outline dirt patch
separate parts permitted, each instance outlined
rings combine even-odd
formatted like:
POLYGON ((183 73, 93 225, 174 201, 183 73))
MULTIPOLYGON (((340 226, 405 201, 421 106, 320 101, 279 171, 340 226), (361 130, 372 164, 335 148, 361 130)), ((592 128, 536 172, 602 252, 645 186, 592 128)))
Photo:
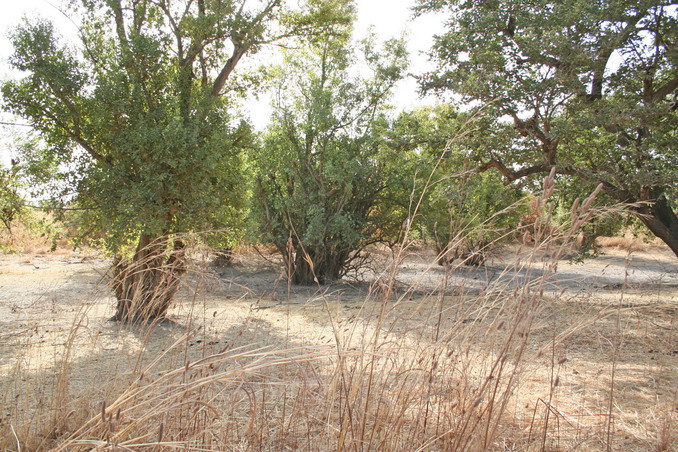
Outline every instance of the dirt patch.
MULTIPOLYGON (((238 255, 232 268, 217 268, 196 264, 166 322, 153 329, 124 328, 108 320, 113 313, 113 302, 104 285, 108 262, 99 258, 71 256, 66 258, 4 256, 0 260, 0 381, 3 434, 24 425, 23 435, 43 435, 42 446, 73 434, 77 426, 96 416, 102 400, 114 400, 139 378, 139 369, 154 368, 158 375, 235 350, 271 350, 284 355, 294 349, 330 358, 323 364, 309 369, 298 365, 304 381, 316 381, 318 394, 333 386, 330 369, 340 356, 369 349, 373 337, 382 358, 413 374, 428 366, 426 381, 456 381, 454 389, 428 384, 429 395, 464 420, 462 406, 487 408, 487 398, 470 395, 497 376, 491 368, 503 352, 513 364, 511 392, 492 449, 602 450, 610 443, 616 450, 650 450, 664 444, 673 451, 678 445, 674 432, 678 419, 678 260, 662 248, 630 253, 610 248, 604 256, 578 264, 535 259, 517 248, 510 248, 480 268, 436 266, 430 250, 411 251, 394 267, 385 252, 369 272, 334 284, 317 287, 288 287, 282 268, 273 256, 238 255), (63 402, 60 431, 40 432, 32 413, 41 409, 47 413, 63 402), (505 307, 521 307, 522 299, 534 303, 524 317, 516 317, 505 307), (67 375, 66 391, 59 392, 60 376, 67 375), (508 334, 512 337, 510 354, 505 350, 508 334)), ((256 380, 282 387, 292 373, 287 367, 274 367, 272 374, 260 373, 256 380)), ((325 428, 306 426, 305 435, 317 435, 333 445, 325 428)), ((384 394, 397 385, 383 362, 384 394)), ((431 450, 447 449, 454 439, 441 436, 431 450)), ((323 450, 322 442, 309 441, 300 449, 323 450)), ((403 391, 380 402, 397 406, 403 391)), ((12 448, 15 438, 8 433, 0 446, 12 448)), ((239 365, 256 359, 248 355, 239 365)), ((307 400, 298 394, 289 400, 307 400)), ((408 450, 393 444, 391 450, 408 450)))

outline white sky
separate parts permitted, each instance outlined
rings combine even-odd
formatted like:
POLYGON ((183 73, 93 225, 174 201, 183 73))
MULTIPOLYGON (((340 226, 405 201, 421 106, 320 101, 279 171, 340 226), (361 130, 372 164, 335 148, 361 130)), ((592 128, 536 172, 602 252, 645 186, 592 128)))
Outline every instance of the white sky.
MULTIPOLYGON (((422 53, 431 48, 434 33, 442 33, 443 27, 440 17, 427 16, 411 21, 411 13, 409 9, 414 5, 415 0, 357 0, 358 8, 358 19, 355 27, 356 37, 363 37, 371 25, 378 38, 382 40, 406 34, 410 53, 410 72, 414 74, 424 73, 430 66, 427 57, 422 53)), ((0 16, 0 79, 4 81, 10 74, 7 60, 13 51, 8 38, 9 30, 21 22, 22 16, 47 18, 52 21, 62 36, 76 36, 76 27, 58 9, 61 0, 1 0, 3 4, 0 16)), ((408 110, 424 103, 434 103, 433 99, 418 99, 416 81, 411 77, 399 82, 392 102, 398 110, 408 110)), ((261 129, 267 121, 268 112, 265 104, 269 101, 263 100, 251 107, 250 115, 257 128, 261 129)), ((0 131, 0 159, 4 164, 9 158, 8 141, 11 141, 12 127, 1 126, 0 131)), ((9 120, 6 115, 0 113, 0 121, 9 120)))
MULTIPOLYGON (((444 28, 441 16, 429 15, 412 20, 410 8, 415 5, 415 0, 357 0, 358 6, 358 19, 356 25, 356 34, 365 34, 369 26, 374 27, 374 31, 380 39, 388 39, 392 37, 400 37, 404 32, 406 37, 410 54, 410 67, 409 71, 413 74, 420 74, 427 71, 431 67, 425 54, 433 44, 433 35, 442 33, 444 28)), ((422 103, 416 93, 418 83, 411 77, 402 81, 398 87, 393 103, 400 109, 408 110, 422 103)))

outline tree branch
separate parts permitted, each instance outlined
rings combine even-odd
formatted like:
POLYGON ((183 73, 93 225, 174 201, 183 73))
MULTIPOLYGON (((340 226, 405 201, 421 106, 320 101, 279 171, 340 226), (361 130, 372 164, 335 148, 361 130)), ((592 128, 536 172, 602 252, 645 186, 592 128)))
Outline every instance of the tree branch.
POLYGON ((678 88, 678 73, 674 74, 674 78, 668 81, 662 86, 656 90, 652 96, 652 100, 653 104, 657 104, 664 99, 678 88))
POLYGON ((551 170, 551 166, 543 164, 526 167, 517 170, 511 170, 501 161, 493 158, 476 169, 478 173, 484 172, 492 168, 497 169, 508 182, 506 183, 508 184, 530 175, 542 173, 547 173, 551 170))
MULTIPOLYGON (((602 184, 605 192, 611 197, 619 202, 632 203, 636 201, 634 197, 629 191, 615 186, 611 183, 598 177, 591 177, 591 173, 577 168, 572 165, 565 165, 567 166, 556 167, 556 173, 563 175, 576 176, 593 184, 602 184)), ((505 184, 507 185, 515 181, 531 175, 549 173, 553 167, 548 165, 536 165, 522 168, 518 170, 513 170, 507 167, 504 163, 497 159, 494 158, 478 166, 475 171, 479 173, 493 168, 498 170, 507 181, 505 184)))
POLYGON ((219 96, 226 83, 226 82, 242 57, 247 52, 248 48, 239 43, 234 45, 234 49, 232 55, 226 63, 217 77, 213 85, 211 95, 214 99, 219 96))
MULTIPOLYGON (((234 47, 232 54, 215 80, 211 94, 213 98, 218 97, 224 87, 226 82, 242 57, 252 46, 263 43, 263 39, 258 41, 254 36, 247 36, 247 32, 241 34, 232 32, 231 37, 234 47)), ((280 0, 270 0, 267 4, 245 28, 247 30, 256 29, 273 10, 277 6, 280 4, 280 0)), ((243 1, 237 15, 241 17, 245 2, 243 1)))

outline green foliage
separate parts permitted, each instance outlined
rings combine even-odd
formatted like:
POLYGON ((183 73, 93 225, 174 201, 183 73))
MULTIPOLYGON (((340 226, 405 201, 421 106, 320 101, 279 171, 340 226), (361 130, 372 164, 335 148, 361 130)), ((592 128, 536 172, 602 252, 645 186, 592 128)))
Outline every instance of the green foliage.
POLYGON ((0 166, 0 220, 5 229, 11 233, 13 223, 17 220, 24 210, 24 200, 19 192, 20 182, 17 177, 18 165, 14 164, 11 169, 7 169, 0 166))
POLYGON ((47 213, 39 205, 39 200, 27 201, 27 196, 40 193, 40 187, 30 186, 30 182, 38 183, 41 179, 42 174, 38 169, 17 159, 11 159, 11 168, 0 167, 0 215, 1 227, 4 233, 0 234, 0 249, 4 252, 32 252, 35 248, 43 249, 47 246, 51 246, 50 250, 54 252, 59 242, 63 242, 67 235, 68 229, 63 220, 63 215, 56 217, 47 213))
POLYGON ((482 126, 466 142, 479 169, 497 169, 509 182, 547 173, 554 167, 578 186, 595 186, 601 183, 610 200, 629 204, 631 211, 678 254, 678 218, 674 215, 678 159, 678 115, 676 107, 678 79, 676 38, 678 34, 678 17, 674 4, 658 0, 620 0, 601 2, 578 0, 555 2, 515 0, 504 2, 419 0, 419 12, 443 11, 449 14, 450 26, 447 32, 437 38, 432 54, 439 67, 421 79, 424 90, 456 93, 464 103, 477 106, 483 117, 482 126))
POLYGON ((59 44, 53 25, 42 21, 26 22, 12 34, 15 52, 9 63, 26 75, 20 80, 3 83, 4 109, 27 118, 40 135, 40 150, 30 155, 60 169, 65 184, 73 195, 66 201, 82 210, 82 231, 94 236, 103 249, 116 256, 116 292, 120 303, 116 319, 139 321, 131 306, 150 306, 139 310, 153 317, 162 316, 177 287, 178 276, 183 272, 181 233, 226 228, 240 229, 246 193, 243 152, 253 146, 250 127, 230 114, 244 86, 257 79, 244 77, 231 86, 229 79, 242 58, 258 51, 264 45, 289 37, 331 33, 334 22, 347 21, 344 12, 331 10, 326 3, 312 0, 297 10, 285 8, 282 0, 269 0, 260 2, 199 0, 186 3, 175 0, 73 0, 72 5, 81 23, 80 46, 77 51, 59 44))
POLYGON ((10 64, 27 75, 23 79, 3 83, 5 109, 27 118, 40 133, 41 140, 26 157, 32 162, 49 162, 52 167, 60 168, 73 202, 86 212, 81 216, 87 230, 98 237, 104 248, 117 255, 144 233, 155 237, 194 230, 240 228, 245 200, 242 152, 252 147, 253 136, 247 124, 237 121, 229 111, 238 97, 237 92, 254 79, 242 79, 232 88, 227 82, 242 56, 258 51, 262 45, 293 35, 310 36, 324 31, 330 23, 347 19, 323 2, 311 1, 301 10, 285 9, 280 0, 273 0, 254 5, 233 1, 225 2, 199 1, 184 5, 171 0, 153 1, 98 0, 72 3, 82 25, 79 51, 59 44, 53 25, 43 21, 27 22, 12 33, 15 51, 10 64))
MULTIPOLYGON (((388 126, 384 113, 385 102, 394 83, 402 77, 406 64, 406 55, 402 41, 388 41, 382 53, 378 52, 370 39, 361 43, 364 59, 372 74, 368 77, 360 76, 355 65, 356 57, 351 48, 349 28, 343 25, 331 36, 321 36, 309 41, 303 50, 287 54, 285 64, 276 71, 277 102, 272 123, 265 135, 261 153, 256 160, 258 209, 265 238, 274 244, 287 260, 294 282, 309 284, 317 277, 319 281, 341 277, 363 247, 378 236, 383 210, 378 209, 385 191, 398 168, 391 155, 383 155, 384 141, 381 134, 388 126), (308 264, 305 255, 313 261, 313 268, 308 264)), ((352 2, 342 2, 345 8, 352 8, 352 2)))
POLYGON ((420 181, 413 195, 422 201, 417 213, 420 218, 414 223, 424 225, 425 238, 433 239, 440 253, 447 252, 446 259, 463 257, 472 250, 481 248, 513 230, 519 222, 521 210, 517 208, 507 208, 518 202, 522 196, 522 190, 516 186, 505 186, 498 175, 490 173, 477 173, 464 148, 459 145, 472 122, 467 115, 460 114, 450 105, 442 105, 435 107, 424 107, 411 112, 402 113, 395 122, 391 132, 391 146, 410 153, 418 158, 417 171, 420 181), (430 176, 430 186, 425 189, 426 178, 430 176))

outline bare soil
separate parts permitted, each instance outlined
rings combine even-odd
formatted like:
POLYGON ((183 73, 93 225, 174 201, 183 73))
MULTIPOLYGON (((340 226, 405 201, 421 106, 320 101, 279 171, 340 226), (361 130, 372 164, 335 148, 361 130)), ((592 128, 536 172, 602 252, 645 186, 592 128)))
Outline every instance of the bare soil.
MULTIPOLYGON (((184 334, 194 356, 206 356, 229 347, 252 346, 283 348, 302 346, 334 347, 337 334, 330 325, 349 325, 357 318, 366 323, 381 310, 385 299, 398 320, 381 327, 393 334, 408 335, 414 325, 424 322, 436 303, 442 303, 441 315, 451 322, 463 312, 464 299, 476 294, 497 292, 497 305, 487 309, 498 313, 503 292, 531 286, 545 301, 532 325, 525 364, 496 449, 523 450, 533 440, 537 451, 543 442, 538 428, 548 414, 552 420, 546 444, 548 450, 602 450, 611 442, 616 450, 678 450, 678 259, 666 249, 652 247, 631 253, 607 247, 604 255, 577 265, 562 259, 555 265, 535 261, 528 267, 515 264, 526 256, 516 247, 508 248, 481 267, 446 268, 430 264, 435 260, 429 249, 409 250, 392 274, 392 255, 385 251, 378 252, 372 269, 333 284, 315 287, 289 287, 279 261, 274 256, 246 253, 237 255, 233 265, 225 268, 211 267, 206 256, 196 256, 194 268, 167 321, 151 331, 124 327, 110 320, 114 303, 106 287, 108 261, 93 255, 49 256, 0 256, 0 392, 6 412, 0 414, 0 426, 22 422, 17 417, 43 402, 34 400, 19 409, 10 402, 28 390, 43 394, 68 362, 70 394, 91 393, 93 406, 110 396, 100 383, 117 377, 162 353, 184 334)), ((497 316, 493 314, 484 322, 474 317, 479 332, 476 347, 490 349, 497 316)))

